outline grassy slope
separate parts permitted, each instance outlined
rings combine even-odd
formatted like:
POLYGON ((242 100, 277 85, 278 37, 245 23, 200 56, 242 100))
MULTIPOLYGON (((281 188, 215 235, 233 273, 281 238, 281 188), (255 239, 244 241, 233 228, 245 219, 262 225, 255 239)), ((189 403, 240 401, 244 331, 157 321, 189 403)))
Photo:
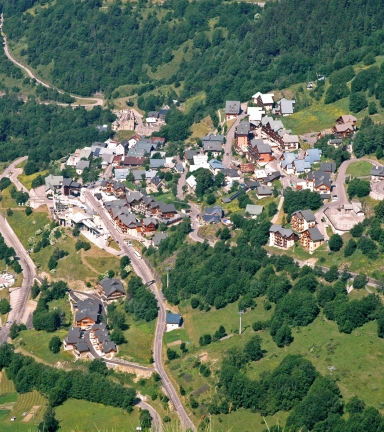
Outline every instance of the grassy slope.
POLYGON ((352 163, 348 167, 346 173, 352 175, 350 176, 357 177, 368 176, 372 167, 372 163, 365 161, 360 161, 352 163))

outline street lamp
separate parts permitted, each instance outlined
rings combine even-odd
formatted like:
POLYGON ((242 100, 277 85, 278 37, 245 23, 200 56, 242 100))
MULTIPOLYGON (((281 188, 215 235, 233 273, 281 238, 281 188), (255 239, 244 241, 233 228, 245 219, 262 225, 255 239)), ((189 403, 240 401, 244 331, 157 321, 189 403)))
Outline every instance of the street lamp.
POLYGON ((244 310, 242 310, 238 311, 238 312, 240 316, 240 324, 239 331, 239 335, 241 335, 242 329, 242 314, 246 313, 245 312, 244 310))

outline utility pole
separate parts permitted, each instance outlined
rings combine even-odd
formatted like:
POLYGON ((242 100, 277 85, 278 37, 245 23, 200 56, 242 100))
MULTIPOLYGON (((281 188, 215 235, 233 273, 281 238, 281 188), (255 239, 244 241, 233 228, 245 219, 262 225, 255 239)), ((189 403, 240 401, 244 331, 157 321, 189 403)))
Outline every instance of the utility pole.
POLYGON ((168 267, 166 268, 167 274, 167 290, 169 286, 169 271, 172 269, 168 267))
POLYGON ((239 335, 241 335, 242 331, 242 314, 246 313, 245 312, 244 310, 242 310, 238 311, 238 312, 240 316, 240 324, 239 331, 239 335))

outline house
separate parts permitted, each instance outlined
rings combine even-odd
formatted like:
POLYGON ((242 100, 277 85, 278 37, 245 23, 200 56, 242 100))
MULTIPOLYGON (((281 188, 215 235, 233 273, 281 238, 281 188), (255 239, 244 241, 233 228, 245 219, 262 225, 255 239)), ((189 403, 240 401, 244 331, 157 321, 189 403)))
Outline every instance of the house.
POLYGON ((127 154, 127 156, 143 158, 147 152, 146 151, 144 148, 138 149, 136 147, 131 149, 130 149, 127 154))
POLYGON ((167 233, 157 233, 152 237, 151 242, 152 246, 157 247, 158 247, 162 240, 163 240, 169 237, 167 233))
POLYGON ((154 192, 159 192, 159 191, 163 185, 163 182, 161 178, 157 175, 151 179, 149 187, 154 192))
POLYGON ((355 117, 351 115, 343 115, 336 119, 336 123, 339 124, 346 124, 350 123, 353 127, 354 128, 356 127, 356 123, 357 121, 356 117, 355 117))
POLYGON ((285 133, 283 136, 282 142, 279 146, 282 151, 294 151, 299 149, 300 142, 299 139, 298 135, 293 135, 285 133))
POLYGON ((145 158, 144 157, 130 156, 126 156, 122 161, 122 165, 127 166, 140 166, 144 164, 145 160, 145 158))
POLYGON ((235 181, 239 182, 241 177, 240 176, 236 169, 226 168, 225 168, 221 170, 222 173, 225 177, 225 182, 228 184, 232 185, 235 181))
POLYGON ((115 168, 114 172, 115 178, 117 181, 121 180, 125 181, 130 171, 130 169, 128 168, 115 168))
POLYGON ((63 183, 63 176, 54 176, 50 173, 45 179, 45 193, 47 194, 52 193, 56 193, 62 187, 63 183))
POLYGON ((162 137, 153 137, 152 136, 151 141, 155 146, 156 144, 156 147, 160 146, 163 147, 165 145, 166 141, 166 139, 162 137))
POLYGON ((280 225, 272 225, 269 231, 270 236, 269 239, 269 246, 277 247, 283 249, 287 249, 294 245, 294 244, 298 239, 298 235, 294 233, 291 229, 284 228, 280 225))
POLYGON ((72 195, 75 196, 79 196, 82 185, 78 182, 75 181, 70 178, 64 178, 63 181, 63 195, 66 196, 72 195))
POLYGON ((108 301, 113 301, 125 296, 126 292, 123 286, 121 281, 118 279, 103 278, 99 283, 96 289, 98 294, 103 300, 108 301))
POLYGON ((113 217, 112 215, 115 225, 115 227, 119 233, 126 234, 135 235, 137 231, 137 227, 140 226, 137 221, 135 214, 128 213, 128 209, 122 208, 116 208, 112 209, 113 217))
POLYGON ((198 154, 193 156, 193 160, 195 167, 203 167, 207 165, 208 161, 208 155, 200 154, 198 154))
POLYGON ((270 145, 266 143, 261 139, 252 139, 248 146, 248 156, 252 161, 262 163, 267 163, 274 160, 271 147, 270 145))
MULTIPOLYGON (((175 156, 170 156, 172 157, 165 157, 165 162, 164 166, 165 168, 169 168, 171 169, 175 167, 175 156)), ((181 163, 180 165, 182 165, 181 163)), ((165 155, 165 152, 164 153, 165 155)))
POLYGON ((299 175, 310 171, 311 167, 311 166, 310 162, 302 159, 297 159, 292 162, 293 173, 296 175, 299 175))
POLYGON ((211 172, 215 175, 222 170, 226 168, 225 167, 221 162, 216 160, 217 159, 211 159, 209 162, 209 164, 210 168, 209 168, 211 172))
POLYGON ((335 125, 332 130, 333 135, 338 138, 349 138, 353 136, 355 130, 355 126, 351 123, 341 123, 335 125))
POLYGON ((336 148, 337 148, 341 145, 343 145, 343 140, 339 138, 335 138, 337 139, 332 139, 328 140, 328 145, 331 145, 335 147, 336 148))
POLYGON ((324 162, 320 164, 320 171, 331 174, 332 173, 336 172, 336 164, 332 162, 324 162))
POLYGON ((306 181, 306 185, 308 189, 324 194, 330 193, 332 188, 332 181, 330 177, 330 174, 320 170, 321 171, 316 171, 308 173, 306 181))
POLYGON ((113 164, 114 156, 113 154, 106 153, 101 155, 102 159, 102 167, 105 168, 109 165, 113 164))
POLYGON ((147 217, 141 220, 141 226, 140 223, 137 227, 137 230, 139 233, 146 234, 155 232, 158 225, 157 220, 153 218, 149 217, 147 217))
POLYGON ((249 141, 250 127, 250 123, 246 121, 243 121, 239 123, 240 124, 236 127, 235 134, 235 147, 244 151, 247 151, 249 141))
POLYGON ((77 310, 75 316, 75 320, 76 326, 82 329, 86 329, 92 326, 97 323, 100 314, 102 309, 102 305, 99 301, 91 299, 85 300, 79 300, 76 305, 77 310))
POLYGON ((384 180, 384 167, 380 166, 373 166, 370 171, 371 180, 372 182, 384 180))
POLYGON ((226 121, 237 118, 241 111, 241 106, 240 101, 226 101, 225 112, 225 117, 226 121))
POLYGON ((271 174, 268 170, 268 174, 264 177, 263 176, 261 180, 268 185, 270 185, 275 181, 281 178, 281 173, 278 171, 271 172, 271 174))
POLYGON ((253 103, 257 104, 260 107, 265 109, 265 111, 271 111, 274 105, 274 94, 263 94, 259 92, 258 92, 252 96, 253 103))
POLYGON ((158 169, 162 167, 164 167, 165 163, 165 159, 150 159, 150 168, 153 169, 158 169))
POLYGON ((260 185, 262 186, 257 187, 256 190, 257 195, 259 199, 272 195, 272 191, 270 187, 268 186, 260 185))
POLYGON ((309 162, 311 165, 311 167, 314 163, 319 162, 320 162, 322 153, 322 150, 321 150, 317 148, 312 148, 305 151, 305 161, 309 162))
POLYGON ((252 163, 245 163, 240 165, 240 169, 241 173, 253 173, 255 170, 255 165, 252 163))
POLYGON ((297 232, 301 233, 310 228, 314 228, 316 224, 316 220, 315 216, 311 210, 300 210, 293 213, 292 212, 291 219, 291 223, 292 229, 296 231, 297 232))
POLYGON ((173 218, 177 213, 177 211, 174 205, 175 204, 165 204, 161 202, 159 204, 159 212, 161 217, 167 219, 173 218))
POLYGON ((104 341, 102 344, 102 345, 101 349, 104 354, 105 355, 109 354, 109 355, 117 353, 117 348, 116 344, 112 341, 104 341))
POLYGON ((64 339, 63 344, 65 350, 73 350, 77 344, 81 341, 81 331, 80 327, 71 327, 68 332, 68 336, 64 339))
POLYGON ((144 176, 144 180, 150 182, 152 178, 156 176, 157 174, 157 172, 152 170, 151 171, 139 170, 132 170, 132 172, 134 176, 134 180, 135 182, 139 182, 143 180, 143 176, 144 176))
POLYGON ((266 111, 261 107, 248 107, 247 110, 248 119, 250 123, 257 127, 258 126, 260 125, 261 121, 262 118, 266 111))
POLYGON ((294 110, 295 102, 295 100, 288 100, 284 98, 277 102, 276 113, 282 116, 287 116, 293 114, 294 110))
POLYGON ((300 242, 303 247, 310 253, 311 253, 324 243, 324 237, 320 232, 317 227, 313 227, 306 230, 301 234, 300 238, 300 242))
POLYGON ((168 332, 179 328, 182 324, 182 318, 179 314, 175 314, 167 313, 166 316, 166 332, 168 332))
POLYGON ((193 175, 191 175, 186 179, 186 183, 189 191, 190 193, 194 193, 197 184, 196 179, 193 175))
POLYGON ((294 167, 293 163, 298 157, 298 155, 294 153, 284 152, 280 158, 281 161, 280 166, 287 174, 293 174, 294 172, 294 167))
POLYGON ((126 142, 121 142, 116 144, 115 154, 118 156, 120 156, 124 157, 128 147, 128 142, 127 140, 123 140, 126 142))
POLYGON ((220 222, 222 217, 223 217, 224 213, 223 209, 219 206, 213 206, 215 207, 205 209, 205 212, 200 214, 200 220, 204 225, 211 224, 215 224, 220 222))
POLYGON ((138 151, 142 150, 146 153, 150 153, 151 151, 156 149, 156 147, 151 141, 145 140, 141 140, 137 142, 135 147, 134 150, 138 151))
POLYGON ((194 155, 195 156, 199 154, 200 154, 199 150, 194 149, 192 150, 186 150, 184 153, 184 159, 185 161, 190 163, 190 165, 192 161, 193 162, 194 155))
POLYGON ((88 357, 89 349, 87 344, 83 341, 81 341, 75 346, 74 350, 73 350, 76 356, 79 357, 83 358, 88 357))
POLYGON ((176 163, 175 165, 175 169, 176 173, 181 174, 184 172, 184 168, 182 164, 183 163, 176 163))
POLYGON ((203 141, 203 148, 204 154, 212 153, 213 156, 217 157, 222 151, 222 145, 220 142, 214 141, 203 141))
POLYGON ((245 182, 244 182, 247 187, 251 190, 254 190, 261 185, 260 184, 258 181, 249 180, 245 180, 245 182))
POLYGON ((254 219, 262 213, 264 209, 264 206, 255 205, 249 204, 247 204, 245 210, 245 214, 249 213, 248 214, 252 217, 250 218, 254 219))
POLYGON ((282 145, 283 141, 283 137, 285 133, 285 131, 283 123, 279 120, 275 120, 271 117, 263 117, 262 122, 262 132, 264 132, 269 138, 271 140, 275 142, 280 145, 282 145))
POLYGON ((127 192, 125 196, 126 201, 131 207, 135 205, 141 201, 143 197, 143 195, 139 192, 127 192))

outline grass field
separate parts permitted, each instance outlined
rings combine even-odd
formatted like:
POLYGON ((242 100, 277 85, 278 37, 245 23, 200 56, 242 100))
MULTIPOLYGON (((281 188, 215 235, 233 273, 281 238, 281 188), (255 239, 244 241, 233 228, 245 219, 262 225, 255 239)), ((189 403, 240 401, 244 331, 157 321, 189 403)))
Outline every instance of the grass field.
POLYGON ((348 174, 354 177, 356 177, 369 176, 372 165, 370 162, 364 161, 359 161, 351 164, 347 167, 346 175, 347 174, 348 174))
POLYGON ((62 323, 64 326, 68 326, 72 324, 72 316, 70 304, 67 296, 65 298, 49 302, 49 310, 55 310, 56 308, 65 313, 65 316, 63 320, 62 318, 62 323))
POLYGON ((44 171, 39 172, 29 175, 25 175, 25 173, 24 172, 18 176, 18 180, 29 190, 33 189, 32 188, 32 183, 34 179, 40 175, 44 177, 45 177, 48 175, 49 171, 44 171))
POLYGON ((61 347, 61 351, 57 354, 55 354, 49 350, 49 342, 53 336, 58 336, 62 341, 67 335, 67 330, 59 330, 53 333, 48 333, 44 331, 37 331, 32 329, 30 330, 25 330, 21 331, 19 336, 15 339, 14 343, 16 347, 20 347, 28 353, 32 354, 36 357, 50 364, 54 365, 58 362, 73 362, 75 358, 70 351, 64 351, 61 347), (22 345, 19 344, 22 340, 22 345))
POLYGON ((133 413, 129 414, 121 409, 81 400, 69 399, 62 405, 55 409, 56 417, 60 422, 60 431, 65 432, 75 431, 88 432, 101 432, 105 431, 124 432, 132 432, 136 431, 136 427, 140 426, 139 419, 139 409, 134 409, 133 413))
POLYGON ((191 127, 191 133, 192 131, 190 138, 187 140, 192 142, 196 141, 196 138, 201 138, 206 135, 210 132, 213 132, 215 128, 214 127, 212 120, 210 116, 207 116, 198 123, 193 124, 191 127))

